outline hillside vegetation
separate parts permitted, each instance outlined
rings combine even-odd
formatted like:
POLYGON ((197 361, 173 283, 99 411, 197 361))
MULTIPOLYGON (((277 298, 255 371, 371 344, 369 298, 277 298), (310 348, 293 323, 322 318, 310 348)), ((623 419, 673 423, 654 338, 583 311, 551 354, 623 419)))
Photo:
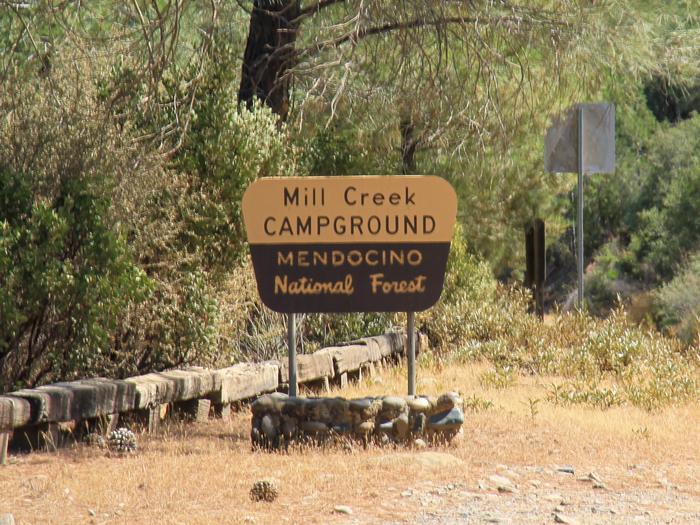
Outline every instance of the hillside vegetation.
MULTIPOLYGON (((285 320, 260 305, 248 258, 239 202, 248 184, 259 177, 418 173, 444 176, 457 190, 460 209, 443 299, 417 319, 433 345, 432 360, 483 360, 493 367, 483 382, 506 386, 514 373, 559 375, 570 380, 552 392, 552 401, 610 406, 628 403, 651 409, 697 396, 697 356, 700 343, 700 133, 699 29, 694 2, 675 1, 661 12, 655 2, 518 1, 512 2, 335 2, 183 0, 95 2, 0 2, 0 391, 98 374, 118 377, 187 364, 214 365, 284 354, 285 320), (610 100, 617 105, 617 172, 586 180, 587 313, 561 313, 574 284, 572 176, 545 174, 542 159, 544 130, 555 114, 577 101, 610 100), (529 293, 519 287, 524 267, 524 227, 537 216, 547 220, 550 312, 544 324, 528 313, 529 293)), ((402 314, 303 315, 300 327, 304 350, 403 326, 402 314)))

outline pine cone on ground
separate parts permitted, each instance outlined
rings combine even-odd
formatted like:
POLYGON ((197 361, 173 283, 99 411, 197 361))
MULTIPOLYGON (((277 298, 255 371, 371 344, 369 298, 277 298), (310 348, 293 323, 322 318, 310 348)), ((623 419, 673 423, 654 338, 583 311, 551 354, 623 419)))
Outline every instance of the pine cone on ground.
POLYGON ((260 480, 255 482, 250 491, 250 498, 254 501, 261 501, 272 502, 279 496, 279 490, 277 484, 272 480, 260 480))
POLYGON ((135 434, 129 429, 123 427, 111 432, 108 438, 108 445, 110 450, 121 453, 132 453, 136 451, 137 447, 137 442, 135 434))

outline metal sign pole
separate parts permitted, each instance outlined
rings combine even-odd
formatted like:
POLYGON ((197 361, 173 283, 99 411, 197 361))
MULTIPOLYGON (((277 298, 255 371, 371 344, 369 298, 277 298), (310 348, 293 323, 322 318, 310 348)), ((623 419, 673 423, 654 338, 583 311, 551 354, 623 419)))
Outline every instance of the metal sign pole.
POLYGON ((577 233, 578 255, 577 259, 578 273, 578 307, 582 312, 584 305, 584 239, 583 220, 584 212, 583 201, 584 179, 584 112, 583 107, 578 107, 578 184, 577 207, 577 233))
POLYGON ((297 375, 296 352, 296 314, 291 312, 288 316, 288 353, 289 375, 289 397, 297 397, 297 375))
POLYGON ((407 312, 407 339, 408 347, 407 352, 408 374, 408 395, 415 395, 416 391, 416 373, 415 360, 416 356, 415 349, 415 312, 407 312))

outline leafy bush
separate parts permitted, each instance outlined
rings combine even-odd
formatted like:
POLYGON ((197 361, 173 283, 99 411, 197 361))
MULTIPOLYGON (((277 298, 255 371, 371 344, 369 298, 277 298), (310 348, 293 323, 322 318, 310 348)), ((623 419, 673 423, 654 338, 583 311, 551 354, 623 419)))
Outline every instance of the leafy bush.
MULTIPOLYGON (((494 371, 487 373, 483 379, 487 385, 508 386, 507 378, 516 370, 528 374, 556 375, 571 379, 568 387, 560 390, 550 399, 574 403, 584 403, 600 407, 611 406, 625 402, 651 410, 668 404, 696 398, 698 394, 698 355, 685 348, 676 340, 666 338, 656 332, 646 332, 629 322, 622 308, 615 309, 606 320, 579 313, 554 314, 550 322, 544 324, 528 313, 517 290, 504 290, 500 308, 494 308, 488 304, 470 306, 481 311, 482 331, 472 331, 468 322, 464 326, 462 344, 441 350, 447 359, 487 361, 495 366, 494 371)), ((454 314, 464 317, 462 311, 454 314)))
POLYGON ((68 379, 103 368, 110 352, 111 336, 121 314, 129 302, 140 300, 149 292, 149 280, 134 263, 123 234, 111 213, 112 188, 131 164, 133 151, 119 141, 113 128, 84 86, 63 76, 55 76, 51 83, 39 80, 20 84, 6 83, 0 98, 0 237, 0 390, 55 379, 68 379))
POLYGON ((617 303, 628 301, 642 290, 641 284, 626 271, 630 264, 629 259, 629 251, 622 248, 618 239, 614 239, 601 247, 586 275, 585 287, 587 309, 592 313, 598 316, 608 316, 617 303))
MULTIPOLYGON (((433 350, 444 361, 485 361, 494 367, 480 378, 486 387, 504 388, 514 383, 514 373, 562 376, 570 380, 549 398, 554 402, 581 403, 599 407, 608 407, 628 402, 650 410, 669 404, 698 397, 698 354, 676 341, 653 331, 647 331, 629 322, 623 308, 619 306, 604 320, 585 313, 553 313, 545 324, 528 312, 530 298, 527 292, 517 287, 510 288, 497 282, 486 267, 466 251, 466 245, 458 229, 454 238, 444 294, 436 306, 420 315, 422 326, 429 336, 433 350)), ((613 250, 607 271, 613 271, 618 257, 613 250)))
MULTIPOLYGON (((240 260, 245 244, 245 235, 240 205, 244 191, 251 182, 260 177, 287 176, 297 173, 298 155, 287 135, 286 129, 268 107, 257 104, 249 110, 237 107, 236 58, 231 49, 223 45, 218 45, 199 85, 200 96, 195 101, 191 126, 184 142, 174 158, 173 167, 186 177, 186 195, 179 208, 183 222, 181 243, 183 249, 197 257, 200 267, 219 274, 225 274, 240 260)), ((174 85, 169 88, 176 93, 180 86, 174 85)))
MULTIPOLYGON (((118 375, 185 365, 226 365, 239 360, 273 357, 282 349, 284 326, 275 314, 264 310, 258 300, 250 266, 245 261, 246 246, 240 204, 247 185, 258 177, 290 175, 297 169, 296 151, 289 141, 286 130, 268 108, 256 106, 251 110, 236 107, 235 60, 228 47, 218 45, 212 58, 198 77, 198 96, 193 104, 190 130, 169 162, 150 178, 145 188, 136 178, 127 180, 119 208, 130 210, 125 219, 140 263, 153 283, 153 293, 144 301, 131 304, 117 334, 114 359, 118 375), (268 325, 274 327, 265 335, 268 325)), ((163 86, 174 99, 184 98, 183 86, 173 80, 178 76, 166 73, 163 86)), ((163 123, 139 121, 138 126, 157 128, 163 123)), ((108 84, 103 89, 117 89, 120 83, 108 84)))
POLYGON ((679 273, 668 283, 659 289, 656 293, 655 308, 660 326, 688 343, 700 342, 700 252, 692 256, 683 270, 679 273))
POLYGON ((478 339, 481 332, 488 329, 483 323, 490 314, 483 315, 486 309, 498 308, 498 286, 487 265, 468 252, 467 246, 462 227, 458 224, 453 235, 443 293, 437 304, 425 312, 418 313, 417 324, 428 336, 431 346, 439 349, 460 346, 470 339, 478 339))
POLYGON ((700 239, 700 158, 697 152, 700 145, 700 118, 696 115, 674 127, 662 127, 651 139, 645 161, 641 166, 641 188, 638 200, 634 205, 639 211, 637 229, 632 236, 630 247, 639 261, 648 263, 660 279, 667 280, 671 278, 681 262, 683 254, 697 249, 700 239))
POLYGON ((176 168, 188 175, 187 206, 181 209, 184 224, 182 244, 188 252, 198 254, 205 268, 224 272, 242 256, 245 238, 240 205, 243 194, 249 183, 260 177, 289 175, 294 173, 296 166, 292 148, 288 147, 283 130, 278 129, 276 117, 265 107, 256 107, 251 111, 244 109, 238 110, 230 101, 234 93, 223 94, 213 93, 210 107, 198 108, 197 116, 186 145, 176 161, 176 168))

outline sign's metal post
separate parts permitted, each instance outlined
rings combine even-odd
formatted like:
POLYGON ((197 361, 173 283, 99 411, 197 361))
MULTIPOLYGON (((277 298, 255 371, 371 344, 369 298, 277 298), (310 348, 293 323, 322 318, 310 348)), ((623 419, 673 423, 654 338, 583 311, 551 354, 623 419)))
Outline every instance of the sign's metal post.
POLYGON ((408 395, 416 395, 416 372, 415 361, 416 357, 415 324, 415 312, 407 312, 407 353, 408 375, 408 395))
POLYGON ((584 174, 613 173, 615 169, 615 106, 610 103, 594 103, 592 104, 578 104, 570 108, 556 118, 545 134, 545 170, 552 173, 578 173, 576 227, 576 239, 578 290, 577 306, 581 311, 584 307, 584 230, 583 226, 584 174))
POLYGON ((584 179, 584 111, 583 107, 578 107, 578 181, 577 204, 577 243, 578 247, 577 252, 578 284, 578 307, 581 312, 584 307, 584 237, 583 220, 584 212, 583 201, 584 179))
POLYGON ((288 316, 288 352, 289 374, 289 397, 297 397, 298 393, 297 382, 296 346, 296 314, 291 312, 288 316))

